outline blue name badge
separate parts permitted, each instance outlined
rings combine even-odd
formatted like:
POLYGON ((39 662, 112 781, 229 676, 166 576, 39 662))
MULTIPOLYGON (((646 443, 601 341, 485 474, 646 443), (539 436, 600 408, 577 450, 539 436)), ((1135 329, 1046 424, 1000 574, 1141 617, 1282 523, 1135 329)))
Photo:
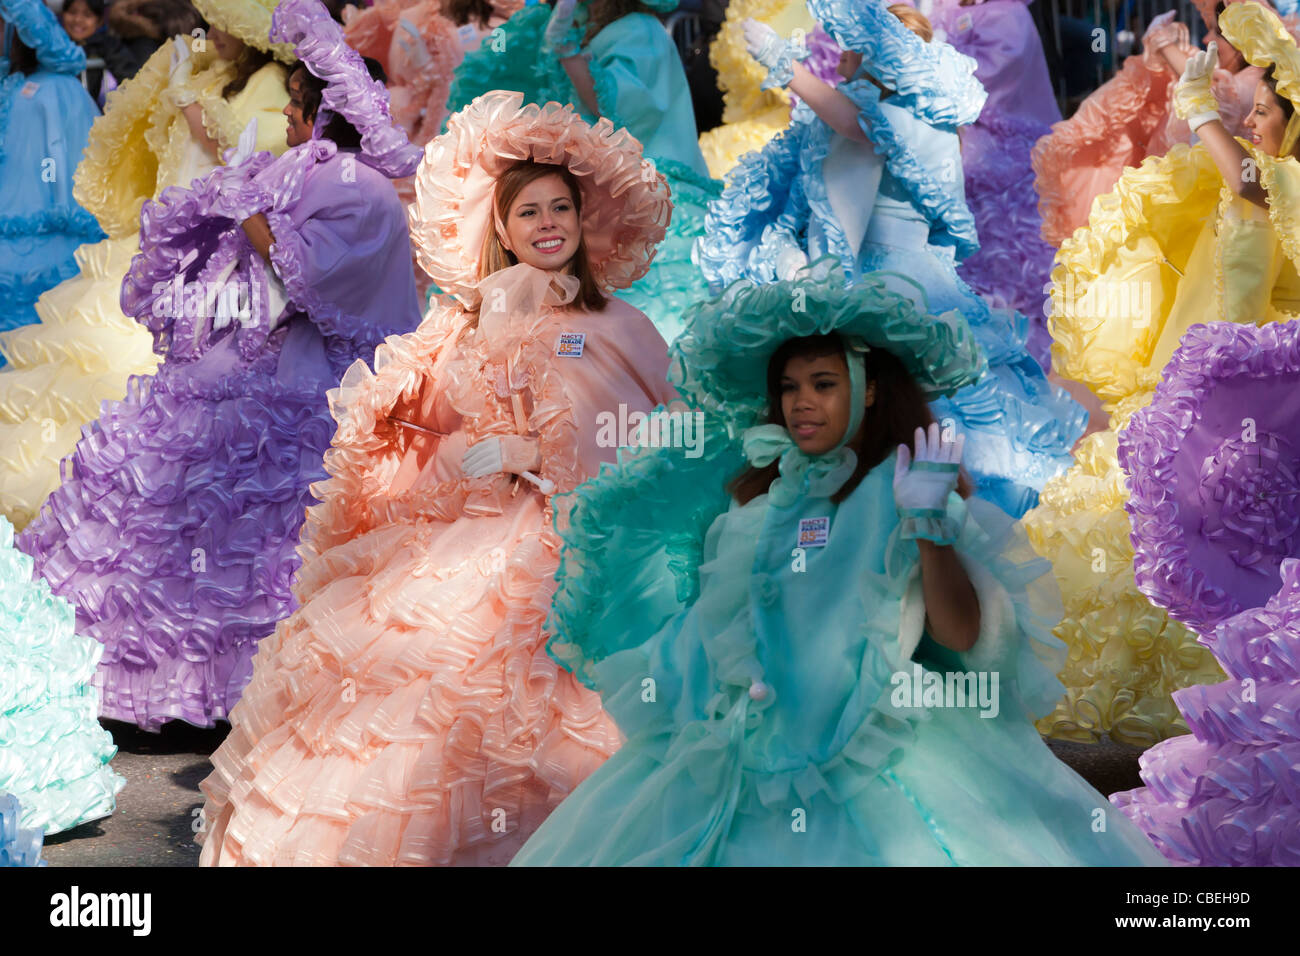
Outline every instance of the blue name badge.
POLYGON ((555 353, 559 357, 566 357, 577 358, 582 356, 585 344, 585 333, 577 332, 562 332, 555 353))
POLYGON ((798 533, 797 547, 804 548, 816 548, 825 547, 828 541, 830 521, 829 516, 800 519, 798 533))

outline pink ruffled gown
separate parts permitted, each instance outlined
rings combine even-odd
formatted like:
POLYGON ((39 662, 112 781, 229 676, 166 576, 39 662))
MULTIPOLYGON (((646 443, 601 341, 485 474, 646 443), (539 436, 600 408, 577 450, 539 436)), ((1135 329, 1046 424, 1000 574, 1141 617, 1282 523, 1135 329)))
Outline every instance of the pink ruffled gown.
POLYGON ((551 603, 560 550, 554 500, 508 474, 467 480, 459 467, 466 447, 488 436, 527 432, 539 437, 543 475, 565 493, 614 458, 614 448, 600 446, 599 416, 645 412, 669 400, 666 345, 646 316, 616 298, 598 315, 577 310, 549 286, 553 275, 520 264, 492 275, 480 285, 485 305, 476 331, 470 314, 437 301, 418 330, 379 347, 374 373, 358 361, 330 397, 339 428, 325 463, 331 477, 317 488, 323 504, 310 510, 296 592, 301 607, 259 646, 253 679, 232 715, 233 732, 213 757, 214 772, 202 785, 206 795, 203 865, 506 864, 554 806, 619 746, 619 734, 594 695, 547 656, 543 628, 551 603), (582 334, 581 356, 557 356, 560 334, 582 334), (504 290, 513 311, 493 314, 494 290, 504 290), (437 438, 389 420, 394 417, 438 433, 437 438))
MULTIPOLYGON (((1126 167, 1137 167, 1146 157, 1164 155, 1173 144, 1191 142, 1191 130, 1172 111, 1172 94, 1178 80, 1159 54, 1148 53, 1127 57, 1120 72, 1091 94, 1070 118, 1053 126, 1050 134, 1039 140, 1031 152, 1044 240, 1057 247, 1078 228, 1086 224, 1094 198, 1112 191, 1126 167)), ((1254 93, 1263 71, 1248 65, 1235 74, 1220 68, 1213 73, 1212 86, 1223 122, 1234 136, 1245 135, 1242 123, 1252 105, 1254 93)))

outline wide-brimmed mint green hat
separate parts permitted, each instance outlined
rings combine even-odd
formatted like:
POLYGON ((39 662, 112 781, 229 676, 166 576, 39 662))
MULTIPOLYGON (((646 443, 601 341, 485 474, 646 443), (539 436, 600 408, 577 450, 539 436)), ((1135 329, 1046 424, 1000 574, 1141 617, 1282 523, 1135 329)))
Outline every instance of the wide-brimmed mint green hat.
POLYGON ((825 257, 800 270, 791 280, 761 284, 739 279, 717 298, 694 309, 681 336, 673 343, 671 377, 687 399, 720 411, 742 428, 760 419, 767 413, 767 370, 771 357, 783 343, 793 338, 839 333, 847 341, 885 349, 900 359, 929 400, 949 394, 977 380, 987 366, 967 320, 955 311, 936 316, 920 311, 910 298, 895 290, 907 279, 892 273, 867 273, 851 286, 845 286, 843 269, 837 258, 825 257))

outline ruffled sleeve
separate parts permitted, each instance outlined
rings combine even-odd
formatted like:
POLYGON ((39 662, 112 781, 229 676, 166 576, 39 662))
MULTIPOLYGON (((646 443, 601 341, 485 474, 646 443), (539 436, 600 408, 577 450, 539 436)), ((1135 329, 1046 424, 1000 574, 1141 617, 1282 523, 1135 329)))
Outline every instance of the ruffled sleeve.
POLYGON ((1095 200, 1087 225, 1062 244, 1052 272, 1049 328, 1053 335, 1052 366, 1062 376, 1085 384, 1105 402, 1113 403, 1147 387, 1152 356, 1201 230, 1213 226, 1223 180, 1204 147, 1174 146, 1166 156, 1147 158, 1139 168, 1127 170, 1113 190, 1095 200), (1131 290, 1151 290, 1136 309, 1117 298, 1131 290))
POLYGON ((74 198, 96 218, 103 229, 112 237, 127 236, 138 230, 140 205, 153 195, 158 181, 159 158, 146 137, 154 125, 153 113, 168 82, 170 50, 165 45, 154 53, 137 74, 109 94, 106 110, 93 124, 84 156, 75 173, 74 198))
POLYGON ((1276 238, 1280 242, 1284 255, 1300 271, 1300 163, 1293 157, 1274 158, 1251 149, 1260 166, 1260 181, 1269 197, 1268 213, 1273 226, 1276 238))
POLYGON ((395 69, 390 70, 390 79, 400 76, 401 83, 390 83, 393 119, 407 131, 412 143, 422 146, 439 133, 445 116, 445 107, 454 73, 464 56, 455 25, 437 12, 437 3, 424 3, 406 11, 401 19, 410 22, 419 33, 428 54, 427 59, 417 68, 406 63, 405 53, 400 43, 404 29, 399 20, 388 59, 395 69))
MULTIPOLYGON (((998 674, 1004 700, 1008 692, 1017 702, 1030 720, 1050 712, 1065 690, 1056 676, 1066 663, 1066 647, 1052 632, 1063 615, 1063 607, 1050 562, 1035 554, 1020 523, 995 506, 977 497, 950 503, 950 518, 961 521, 962 531, 954 547, 974 587, 980 606, 980 633, 974 647, 956 655, 966 670, 998 674)), ((920 636, 915 624, 925 618, 916 542, 903 540, 897 531, 891 536, 886 563, 894 577, 904 568, 913 568, 903 599, 900 656, 907 659, 916 653, 920 636)))
POLYGON ((704 454, 688 458, 686 448, 620 449, 618 466, 603 466, 599 474, 577 487, 563 502, 568 521, 557 527, 564 543, 548 628, 553 635, 548 644, 548 653, 589 687, 606 692, 614 688, 598 681, 597 665, 612 654, 644 645, 670 617, 688 607, 697 598, 706 531, 731 502, 723 487, 745 464, 738 442, 726 441, 724 424, 706 420, 704 454))
POLYGON ((41 0, 0 0, 0 15, 6 23, 14 26, 23 42, 35 51, 41 67, 50 72, 74 75, 80 73, 85 67, 86 59, 84 51, 71 40, 54 15, 41 0))
POLYGON ((773 266, 777 246, 802 247, 802 238, 807 225, 809 208, 802 184, 801 151, 803 130, 800 124, 795 124, 772 139, 761 150, 745 154, 733 170, 722 195, 708 205, 704 233, 696 245, 697 262, 715 293, 741 278, 759 278, 773 266))
POLYGON ((292 205, 266 211, 275 240, 270 250, 271 263, 294 305, 303 310, 325 335, 353 342, 360 348, 374 348, 385 336, 410 331, 419 319, 404 210, 390 181, 352 156, 341 153, 307 171, 301 197, 292 205))
POLYGON ((975 75, 977 63, 942 41, 926 42, 908 28, 879 0, 809 0, 808 7, 814 17, 837 41, 843 49, 857 51, 864 55, 862 68, 896 94, 900 105, 927 122, 949 125, 972 124, 979 116, 987 95, 975 75))
POLYGON ((1139 55, 1127 58, 1120 72, 1091 94, 1071 118, 1053 125, 1051 132, 1034 146, 1031 157, 1039 199, 1043 238, 1051 245, 1060 246, 1078 227, 1085 225, 1093 199, 1110 191, 1126 167, 1138 165, 1148 154, 1150 144, 1170 115, 1170 73, 1150 71, 1139 55))
POLYGON ((627 14, 605 27, 584 52, 590 52, 589 65, 600 115, 609 119, 616 128, 626 128, 645 143, 647 154, 657 161, 672 161, 682 164, 700 176, 708 176, 696 140, 694 122, 688 100, 680 99, 686 91, 682 66, 669 36, 657 18, 643 14, 627 14), (689 134, 690 142, 679 142, 678 134, 689 134), (690 114, 689 133, 682 118, 690 114))
POLYGON ((959 147, 954 134, 933 127, 922 117, 918 117, 892 97, 885 103, 878 88, 865 80, 842 84, 841 89, 858 105, 860 126, 895 178, 930 222, 930 243, 953 249, 957 260, 964 259, 978 251, 979 243, 974 218, 964 199, 959 147), (952 136, 950 155, 944 157, 944 144, 939 138, 952 136), (952 165, 946 170, 937 170, 932 167, 945 161, 952 165))

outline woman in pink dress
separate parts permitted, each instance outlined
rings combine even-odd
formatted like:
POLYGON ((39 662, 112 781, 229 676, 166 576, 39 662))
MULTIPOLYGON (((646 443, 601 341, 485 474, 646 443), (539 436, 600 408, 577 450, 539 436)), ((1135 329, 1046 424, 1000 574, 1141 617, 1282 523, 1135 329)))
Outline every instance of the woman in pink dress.
MULTIPOLYGON (((1164 155, 1174 143, 1190 143, 1192 136, 1186 122, 1173 114, 1172 95, 1188 56, 1196 50, 1189 45, 1187 25, 1171 21, 1173 11, 1155 19, 1143 39, 1143 53, 1128 57, 1120 71, 1085 100, 1072 117, 1053 126, 1051 133, 1038 141, 1031 155, 1045 241, 1056 247, 1086 223, 1094 198, 1112 191, 1126 167, 1137 167, 1146 157, 1164 155)), ((1235 136, 1246 135, 1242 123, 1252 105, 1254 93, 1263 71, 1246 63, 1243 57, 1217 33, 1217 12, 1224 4, 1218 0, 1193 0, 1207 28, 1205 43, 1218 42, 1219 66, 1213 76, 1213 89, 1224 125, 1235 136)), ((1298 31, 1293 23, 1287 23, 1293 34, 1298 31)))
POLYGON ((301 608, 259 647, 251 680, 205 783, 203 864, 397 865, 505 864, 557 803, 617 748, 620 736, 596 697, 546 656, 544 627, 561 550, 555 526, 566 493, 615 457, 612 421, 627 422, 669 400, 666 345, 646 316, 609 294, 644 275, 670 215, 669 192, 632 137, 603 120, 590 127, 568 107, 523 105, 521 93, 495 92, 477 99, 430 145, 419 171, 413 232, 423 266, 448 296, 435 300, 419 329, 379 347, 374 370, 355 362, 330 400, 339 425, 300 550, 305 561, 295 590, 301 608))

